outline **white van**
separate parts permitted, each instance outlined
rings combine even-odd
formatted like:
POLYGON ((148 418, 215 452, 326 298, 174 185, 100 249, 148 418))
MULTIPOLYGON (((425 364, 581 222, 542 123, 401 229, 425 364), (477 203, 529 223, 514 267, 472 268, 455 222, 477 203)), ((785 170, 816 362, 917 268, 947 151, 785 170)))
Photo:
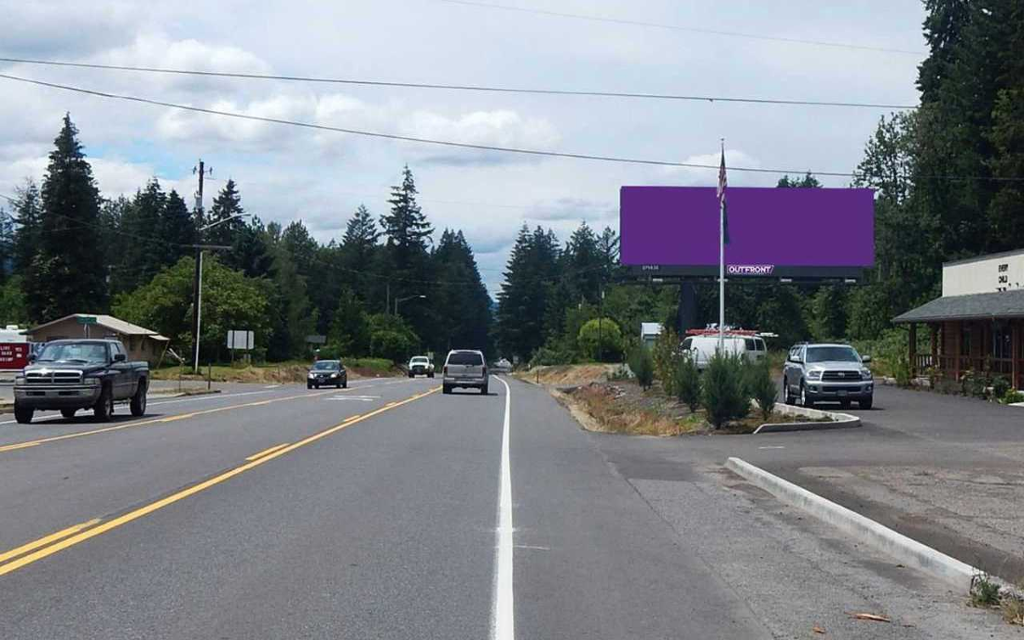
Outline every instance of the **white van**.
MULTIPOLYGON (((743 336, 726 334, 723 341, 723 350, 727 353, 742 356, 751 362, 758 362, 766 358, 767 354, 766 344, 762 338, 757 336, 743 336)), ((686 337, 681 344, 681 351, 690 351, 699 370, 703 371, 711 358, 718 349, 719 339, 717 335, 702 335, 686 337)))

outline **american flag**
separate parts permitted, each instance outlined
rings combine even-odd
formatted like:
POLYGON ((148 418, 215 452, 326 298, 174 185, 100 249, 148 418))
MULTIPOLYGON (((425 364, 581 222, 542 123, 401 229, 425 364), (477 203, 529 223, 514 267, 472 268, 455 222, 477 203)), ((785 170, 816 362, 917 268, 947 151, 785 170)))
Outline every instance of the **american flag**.
POLYGON ((723 229, 723 244, 729 244, 729 238, 726 199, 725 194, 727 185, 726 162, 725 164, 724 144, 721 154, 721 160, 717 193, 720 205, 723 229))

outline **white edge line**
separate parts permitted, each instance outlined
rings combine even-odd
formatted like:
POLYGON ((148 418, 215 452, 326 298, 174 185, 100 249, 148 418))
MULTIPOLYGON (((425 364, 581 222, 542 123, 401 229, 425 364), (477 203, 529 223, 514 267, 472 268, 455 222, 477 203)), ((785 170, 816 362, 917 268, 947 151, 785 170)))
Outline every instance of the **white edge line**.
POLYGON ((506 387, 505 407, 503 426, 497 537, 491 635, 492 640, 515 640, 514 624, 513 560, 514 542, 510 454, 510 387, 503 379, 495 377, 506 387))

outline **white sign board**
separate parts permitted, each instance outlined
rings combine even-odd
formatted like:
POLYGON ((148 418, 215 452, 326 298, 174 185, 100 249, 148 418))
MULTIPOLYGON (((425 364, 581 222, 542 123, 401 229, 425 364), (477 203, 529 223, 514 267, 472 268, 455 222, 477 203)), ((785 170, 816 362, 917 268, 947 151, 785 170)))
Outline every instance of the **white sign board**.
POLYGON ((235 350, 252 350, 254 347, 254 332, 250 331, 229 331, 227 339, 227 348, 235 350))
POLYGON ((1004 291, 1024 288, 1024 250, 946 264, 943 267, 942 296, 953 296, 1004 291))

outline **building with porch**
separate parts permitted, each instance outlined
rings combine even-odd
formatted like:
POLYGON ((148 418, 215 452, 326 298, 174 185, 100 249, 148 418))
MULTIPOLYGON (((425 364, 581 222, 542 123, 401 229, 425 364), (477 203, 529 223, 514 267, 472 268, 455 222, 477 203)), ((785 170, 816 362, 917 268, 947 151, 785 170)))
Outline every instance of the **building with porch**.
POLYGON ((1024 249, 947 263, 943 264, 942 297, 896 317, 893 322, 909 326, 909 346, 912 375, 920 375, 929 368, 950 379, 959 380, 965 371, 985 372, 1006 377, 1017 390, 1024 390, 1024 249), (929 353, 918 353, 918 325, 924 325, 930 333, 929 353))

